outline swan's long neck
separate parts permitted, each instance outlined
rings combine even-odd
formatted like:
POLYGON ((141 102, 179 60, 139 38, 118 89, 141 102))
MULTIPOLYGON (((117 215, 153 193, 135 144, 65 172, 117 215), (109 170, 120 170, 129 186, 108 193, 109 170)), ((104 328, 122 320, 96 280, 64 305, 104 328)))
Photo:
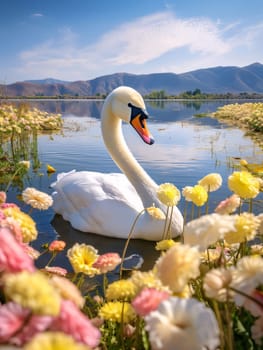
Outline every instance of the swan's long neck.
POLYGON ((145 208, 151 206, 157 202, 156 194, 156 190, 158 186, 144 170, 136 160, 129 149, 124 139, 122 131, 122 124, 121 120, 113 115, 109 110, 104 108, 102 112, 102 118, 101 125, 104 142, 112 158, 117 165, 126 176, 132 184, 140 197, 145 208))

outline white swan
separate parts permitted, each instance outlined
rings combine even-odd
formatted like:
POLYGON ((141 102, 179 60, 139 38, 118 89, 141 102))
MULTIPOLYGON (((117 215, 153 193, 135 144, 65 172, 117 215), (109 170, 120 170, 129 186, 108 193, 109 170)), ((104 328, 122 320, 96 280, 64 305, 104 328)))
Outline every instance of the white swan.
MULTIPOLYGON (((142 96, 135 90, 129 87, 121 86, 112 91, 105 100, 101 115, 101 125, 103 140, 112 158, 124 174, 112 173, 108 174, 85 171, 75 172, 74 170, 68 173, 59 174, 57 180, 52 186, 54 190, 53 195, 53 207, 55 212, 62 215, 64 219, 70 222, 73 228, 83 231, 118 238, 127 238, 135 219, 143 209, 154 205, 166 212, 166 207, 160 203, 156 196, 156 190, 158 186, 137 162, 131 153, 124 139, 121 126, 122 120, 131 124, 146 143, 150 145, 154 143, 146 125, 147 114, 142 96)), ((164 228, 164 220, 158 220, 145 211, 139 218, 136 224, 131 238, 137 238, 154 241, 161 240, 164 228)), ((178 208, 174 206, 172 226, 172 237, 178 236, 182 232, 183 226, 183 218, 178 208)))

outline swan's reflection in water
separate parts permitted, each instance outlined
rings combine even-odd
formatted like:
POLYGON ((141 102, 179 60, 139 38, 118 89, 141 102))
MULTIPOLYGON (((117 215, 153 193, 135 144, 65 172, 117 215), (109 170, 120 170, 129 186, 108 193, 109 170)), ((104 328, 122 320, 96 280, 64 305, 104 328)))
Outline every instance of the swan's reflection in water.
MULTIPOLYGON (((66 242, 66 247, 65 251, 58 254, 52 266, 62 266, 69 271, 72 271, 72 269, 66 255, 67 250, 72 247, 76 243, 84 243, 92 246, 98 250, 98 254, 102 254, 110 252, 117 252, 122 256, 126 241, 125 239, 110 238, 105 236, 98 235, 90 233, 84 233, 75 229, 59 215, 55 215, 51 223, 54 229, 57 233, 57 239, 62 240, 66 242)), ((137 239, 131 239, 127 248, 126 257, 127 257, 133 254, 137 254, 142 257, 144 261, 140 270, 145 271, 152 269, 154 263, 161 253, 155 249, 156 242, 137 239)), ((49 260, 50 256, 45 255, 38 260, 39 266, 43 266, 49 260)), ((133 261, 138 261, 138 258, 133 261)))

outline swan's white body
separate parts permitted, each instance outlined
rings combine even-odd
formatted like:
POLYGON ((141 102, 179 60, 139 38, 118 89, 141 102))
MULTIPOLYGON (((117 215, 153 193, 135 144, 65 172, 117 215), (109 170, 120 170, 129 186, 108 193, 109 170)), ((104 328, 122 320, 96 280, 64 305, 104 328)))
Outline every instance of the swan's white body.
MULTIPOLYGON (((53 207, 56 213, 61 214, 63 218, 71 223, 72 227, 79 230, 117 238, 127 238, 135 219, 143 209, 154 205, 166 212, 166 207, 159 202, 156 195, 157 184, 152 180, 135 159, 128 148, 123 136, 121 126, 122 121, 131 122, 146 143, 152 144, 146 125, 138 121, 136 128, 131 119, 131 110, 145 111, 144 101, 139 93, 129 87, 118 87, 105 100, 101 115, 101 126, 104 142, 112 158, 124 174, 114 173, 106 174, 102 173, 85 171, 59 174, 57 180, 52 186, 54 190, 53 195, 53 207), (141 125, 145 126, 142 131, 141 125)), ((155 241, 161 240, 164 228, 165 220, 158 220, 145 211, 139 218, 134 228, 131 238, 138 238, 155 241)), ((183 219, 178 207, 173 207, 172 236, 177 236, 183 231, 183 219)))

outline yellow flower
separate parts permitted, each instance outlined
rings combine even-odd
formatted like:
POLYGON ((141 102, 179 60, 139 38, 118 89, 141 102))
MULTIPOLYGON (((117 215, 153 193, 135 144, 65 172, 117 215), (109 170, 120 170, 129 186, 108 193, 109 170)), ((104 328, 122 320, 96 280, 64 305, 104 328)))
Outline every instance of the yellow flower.
POLYGON ((203 186, 199 185, 195 185, 194 187, 188 186, 183 189, 182 193, 185 198, 186 201, 192 201, 195 205, 200 206, 204 205, 208 198, 208 196, 207 192, 203 186))
POLYGON ((123 279, 114 282, 108 285, 108 287, 106 291, 106 299, 109 300, 120 300, 124 301, 131 300, 135 295, 135 288, 134 283, 130 280, 123 280, 123 279))
POLYGON ((229 244, 241 243, 247 240, 252 240, 255 236, 259 227, 260 223, 260 221, 254 214, 245 212, 239 215, 236 215, 236 219, 234 224, 235 228, 235 231, 231 231, 226 233, 224 239, 225 237, 225 241, 229 244))
POLYGON ((96 261, 98 258, 97 250, 92 246, 90 245, 76 243, 72 248, 68 250, 67 255, 75 273, 77 273, 81 272, 91 277, 92 277, 100 271, 98 269, 93 267, 93 265, 96 261))
POLYGON ((38 234, 36 227, 36 224, 30 216, 23 212, 17 207, 7 207, 3 209, 2 210, 7 217, 11 217, 16 221, 17 221, 22 231, 23 243, 28 243, 36 239, 38 234))
POLYGON ((172 247, 172 246, 176 244, 176 242, 175 241, 171 239, 166 239, 168 240, 162 240, 158 242, 157 243, 155 247, 156 250, 162 250, 160 251, 167 250, 172 247))
POLYGON ((22 193, 22 198, 25 203, 32 206, 34 208, 41 210, 47 210, 53 204, 53 200, 52 197, 45 193, 37 190, 34 188, 27 187, 22 193))
POLYGON ((170 183, 164 183, 159 186, 157 190, 157 196, 160 201, 167 206, 176 206, 181 197, 180 192, 177 187, 170 183))
POLYGON ((258 179, 256 178, 250 173, 246 171, 243 171, 239 172, 234 172, 229 176, 228 181, 228 185, 229 189, 244 199, 249 199, 254 198, 258 195, 260 188, 260 184, 258 179))
POLYGON ((48 332, 39 333, 35 336, 25 345, 23 349, 26 350, 63 350, 67 349, 74 350, 87 350, 91 349, 88 346, 75 341, 71 336, 61 332, 52 332, 48 331, 48 332))
POLYGON ((154 206, 150 207, 149 207, 146 209, 149 215, 151 215, 154 219, 161 220, 165 220, 166 216, 165 215, 161 209, 154 206))
POLYGON ((203 186, 206 191, 208 192, 212 192, 218 190, 222 184, 222 178, 220 174, 215 173, 211 173, 207 175, 200 180, 198 182, 199 185, 203 186))
POLYGON ((109 302, 103 305, 99 311, 99 317, 103 318, 105 320, 112 321, 120 323, 128 323, 135 319, 136 316, 134 311, 130 303, 126 302, 115 301, 113 302, 109 302))
POLYGON ((28 170, 30 167, 30 161, 20 161, 19 164, 20 165, 24 167, 28 170))
POLYGON ((58 293, 49 280, 48 277, 39 271, 32 273, 26 271, 22 271, 22 272, 14 274, 9 274, 5 275, 4 280, 4 291, 7 297, 17 303, 21 305, 25 308, 31 309, 33 313, 41 315, 48 315, 55 316, 59 314, 60 308, 60 297, 58 293))
POLYGON ((169 291, 171 290, 166 286, 164 286, 154 271, 150 270, 151 271, 142 271, 136 270, 138 271, 133 271, 131 276, 130 278, 132 281, 136 289, 136 294, 138 294, 142 289, 146 287, 150 288, 154 288, 158 290, 169 291))

